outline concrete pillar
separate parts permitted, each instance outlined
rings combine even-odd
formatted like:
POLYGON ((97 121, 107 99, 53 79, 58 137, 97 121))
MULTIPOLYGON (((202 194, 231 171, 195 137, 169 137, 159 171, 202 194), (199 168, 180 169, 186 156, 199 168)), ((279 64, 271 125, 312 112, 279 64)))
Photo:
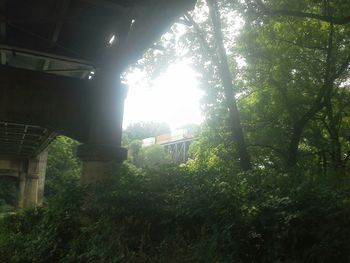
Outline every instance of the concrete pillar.
POLYGON ((121 147, 122 129, 124 102, 127 91, 127 86, 120 83, 120 79, 118 74, 108 74, 100 73, 93 82, 96 87, 92 108, 89 142, 78 147, 77 155, 82 161, 82 166, 81 184, 93 184, 105 177, 106 174, 114 162, 123 162, 127 157, 127 150, 121 147))
POLYGON ((45 178, 47 162, 47 151, 45 150, 37 156, 35 158, 31 158, 27 160, 26 169, 23 169, 20 174, 19 193, 19 207, 24 208, 31 208, 42 204, 43 200, 45 178))
POLYGON ((84 144, 79 147, 77 152, 78 156, 82 161, 82 167, 81 184, 94 184, 107 176, 114 162, 121 162, 125 160, 127 156, 127 150, 123 148, 110 145, 94 144, 84 144))

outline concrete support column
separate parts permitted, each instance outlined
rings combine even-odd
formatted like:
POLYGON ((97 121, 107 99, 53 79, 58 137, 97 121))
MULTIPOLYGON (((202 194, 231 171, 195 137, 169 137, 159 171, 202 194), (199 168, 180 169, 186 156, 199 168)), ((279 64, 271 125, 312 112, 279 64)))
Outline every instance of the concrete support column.
POLYGON ((31 208, 42 204, 43 200, 45 178, 47 162, 47 151, 43 151, 43 152, 34 158, 30 158, 27 162, 26 169, 23 170, 20 175, 19 192, 19 207, 24 208, 31 208))
POLYGON ((125 160, 127 155, 127 150, 123 148, 110 145, 94 144, 84 144, 79 147, 77 152, 78 156, 82 161, 82 167, 81 184, 93 184, 97 182, 106 177, 111 167, 114 162, 121 162, 125 160))
POLYGON ((82 160, 83 165, 81 179, 81 184, 93 184, 105 177, 113 162, 123 162, 127 157, 127 149, 121 148, 122 126, 123 120, 124 102, 127 91, 127 87, 120 83, 119 74, 112 74, 111 72, 107 74, 100 73, 94 81, 96 86, 94 99, 92 107, 89 142, 80 146, 77 153, 78 157, 82 160))

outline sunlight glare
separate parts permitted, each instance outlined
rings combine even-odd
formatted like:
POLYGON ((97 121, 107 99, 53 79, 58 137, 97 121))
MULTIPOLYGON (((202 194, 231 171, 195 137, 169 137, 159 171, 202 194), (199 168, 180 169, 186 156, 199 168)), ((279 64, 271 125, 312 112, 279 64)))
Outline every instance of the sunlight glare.
POLYGON ((152 121, 157 122, 165 122, 169 124, 172 130, 180 127, 186 124, 193 123, 198 124, 202 122, 203 118, 200 111, 199 101, 203 94, 198 85, 197 76, 193 69, 184 62, 171 65, 164 74, 156 79, 153 86, 149 87, 144 79, 146 74, 140 70, 137 70, 127 76, 126 79, 129 86, 129 90, 127 98, 125 102, 124 129, 131 123, 152 121))

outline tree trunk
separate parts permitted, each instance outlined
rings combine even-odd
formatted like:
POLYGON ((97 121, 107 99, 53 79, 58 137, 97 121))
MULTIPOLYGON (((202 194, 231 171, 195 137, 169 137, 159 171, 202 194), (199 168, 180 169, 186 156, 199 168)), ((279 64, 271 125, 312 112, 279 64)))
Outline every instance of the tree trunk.
POLYGON ((327 101, 325 110, 328 121, 328 125, 326 122, 324 124, 328 132, 331 143, 331 149, 332 165, 335 171, 342 172, 345 166, 342 156, 342 147, 339 138, 339 132, 341 116, 342 107, 340 107, 339 113, 335 114, 334 112, 332 103, 330 98, 328 98, 327 101))
POLYGON ((246 172, 252 168, 251 163, 250 156, 248 152, 239 116, 239 112, 237 107, 237 103, 234 95, 234 91, 232 81, 231 73, 229 69, 226 51, 224 47, 220 16, 216 0, 207 0, 207 3, 213 26, 215 39, 216 41, 218 51, 219 59, 218 68, 219 66, 219 72, 224 89, 224 93, 226 100, 227 106, 229 113, 229 120, 232 133, 233 139, 236 145, 240 163, 241 169, 246 172))
POLYGON ((295 166, 296 166, 297 163, 298 149, 302 134, 302 133, 307 122, 305 121, 301 121, 303 122, 299 122, 295 123, 293 129, 291 137, 290 142, 287 149, 287 157, 286 164, 287 168, 291 168, 295 166))
POLYGON ((308 123, 319 111, 323 109, 327 100, 330 100, 333 86, 334 79, 332 79, 331 74, 332 57, 334 28, 333 24, 331 22, 330 27, 329 34, 326 49, 327 50, 325 66, 325 72, 323 84, 320 89, 311 107, 299 120, 294 123, 291 137, 289 145, 287 151, 287 168, 291 168, 297 165, 298 148, 303 132, 305 128, 308 123))

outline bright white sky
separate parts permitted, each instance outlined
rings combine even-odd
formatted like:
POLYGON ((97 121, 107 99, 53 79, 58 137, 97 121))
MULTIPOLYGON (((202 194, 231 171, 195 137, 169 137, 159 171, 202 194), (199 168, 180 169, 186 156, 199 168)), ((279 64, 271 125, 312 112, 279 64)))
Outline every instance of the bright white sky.
POLYGON ((126 76, 126 81, 129 87, 129 91, 125 103, 124 118, 123 127, 125 128, 131 123, 152 121, 159 122, 165 122, 169 124, 172 130, 176 129, 185 124, 194 123, 198 124, 202 122, 203 118, 201 114, 199 102, 202 96, 202 92, 198 86, 197 75, 184 60, 170 66, 164 74, 154 80, 152 84, 144 79, 146 74, 140 70, 136 70, 126 76))
MULTIPOLYGON (((145 72, 139 70, 135 70, 126 76, 126 82, 130 88, 125 102, 125 106, 123 127, 125 128, 131 123, 152 121, 159 122, 167 122, 173 130, 183 125, 191 123, 200 124, 204 119, 200 110, 200 100, 203 93, 199 88, 196 72, 191 68, 186 60, 184 60, 170 66, 167 71, 151 83, 145 80, 145 72)), ((226 16, 232 26, 224 33, 232 41, 243 24, 243 20, 235 14, 231 14, 230 16, 226 16)), ((202 10, 197 10, 196 20, 204 20, 208 9, 204 6, 202 10)), ((175 28, 177 41, 181 35, 185 32, 185 25, 177 24, 175 28)), ((177 52, 181 54, 181 48, 179 45, 177 52)))

